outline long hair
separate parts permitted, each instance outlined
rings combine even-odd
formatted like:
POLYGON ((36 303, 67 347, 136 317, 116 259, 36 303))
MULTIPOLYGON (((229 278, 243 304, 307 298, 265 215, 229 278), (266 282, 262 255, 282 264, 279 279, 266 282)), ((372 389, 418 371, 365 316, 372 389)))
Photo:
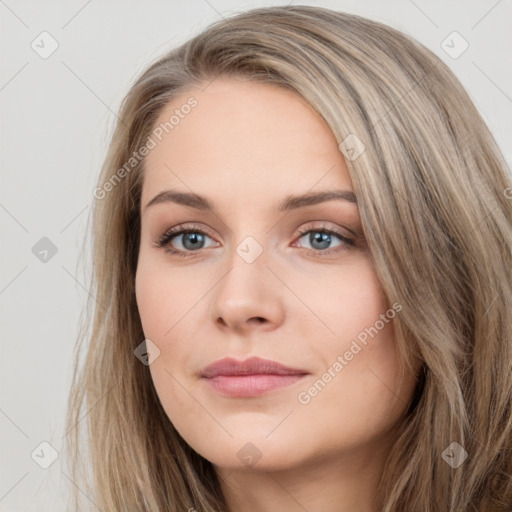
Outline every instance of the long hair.
POLYGON ((155 120, 172 99, 194 86, 204 87, 220 76, 232 76, 282 86, 299 94, 326 120, 342 150, 348 137, 365 150, 355 158, 345 151, 347 165, 357 197, 363 229, 377 274, 388 299, 403 306, 394 320, 396 341, 403 362, 409 366, 418 358, 424 363, 414 398, 402 420, 379 485, 385 498, 383 512, 410 512, 511 511, 512 502, 512 182, 497 144, 466 92, 451 70, 427 48, 393 28, 358 16, 310 6, 281 6, 255 9, 219 21, 152 64, 137 79, 124 99, 96 191, 93 215, 93 270, 87 319, 77 342, 74 378, 70 394, 67 421, 68 456, 71 461, 75 506, 78 511, 80 496, 106 511, 171 511, 228 512, 212 464, 189 447, 170 422, 159 401, 148 369, 133 353, 144 339, 135 297, 135 278, 140 238, 140 202, 144 165, 141 148, 154 140, 155 120), (92 482, 81 471, 83 453, 88 459, 92 482), (465 460, 457 467, 449 463, 455 452, 465 460), (88 431, 83 452, 79 434, 88 431), (79 350, 86 349, 85 360, 80 363, 79 350))

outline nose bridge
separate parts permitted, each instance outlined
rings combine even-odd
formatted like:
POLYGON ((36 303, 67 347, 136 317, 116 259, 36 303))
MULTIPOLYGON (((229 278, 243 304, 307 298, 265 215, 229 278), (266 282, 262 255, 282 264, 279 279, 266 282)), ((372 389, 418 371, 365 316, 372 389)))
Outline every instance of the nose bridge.
POLYGON ((279 300, 279 284, 267 267, 269 261, 268 244, 261 240, 263 235, 246 235, 237 243, 233 244, 227 257, 226 271, 218 284, 214 293, 214 304, 212 305, 214 320, 222 319, 228 325, 240 327, 252 318, 264 319, 273 323, 277 321, 282 307, 279 300), (260 238, 260 242, 256 237, 260 238))
MULTIPOLYGON (((234 292, 249 296, 253 294, 261 292, 260 288, 264 288, 268 280, 268 270, 266 266, 268 263, 268 244, 264 244, 263 239, 260 243, 253 235, 243 236, 241 241, 233 245, 227 258, 227 263, 229 270, 224 279, 224 288, 230 288, 230 294, 234 292)), ((263 237, 258 236, 259 240, 263 237)))
POLYGON ((245 236, 236 246, 236 253, 246 264, 251 265, 260 259, 260 266, 261 264, 261 260, 267 260, 268 244, 266 240, 262 240, 263 234, 258 234, 257 237, 250 235, 245 236), (266 256, 262 256, 264 252, 266 256))
POLYGON ((231 227, 231 232, 228 257, 230 266, 239 265, 244 268, 243 264, 248 265, 248 271, 254 267, 258 268, 264 271, 265 267, 264 263, 268 262, 269 254, 271 243, 272 232, 268 227, 266 222, 262 222, 262 216, 263 212, 255 205, 248 204, 244 205, 240 205, 239 211, 244 209, 244 219, 237 220, 231 227))

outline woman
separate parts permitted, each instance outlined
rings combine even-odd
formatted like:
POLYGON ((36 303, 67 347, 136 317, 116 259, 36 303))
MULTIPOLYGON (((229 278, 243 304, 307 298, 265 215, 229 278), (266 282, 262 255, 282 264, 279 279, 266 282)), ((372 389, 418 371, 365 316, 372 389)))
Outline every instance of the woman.
POLYGON ((125 99, 95 195, 94 254, 96 302, 87 356, 80 372, 78 361, 68 417, 73 479, 101 510, 217 511, 503 511, 512 509, 512 186, 503 157, 469 97, 448 67, 427 49, 396 30, 357 16, 313 7, 289 6, 257 9, 220 21, 156 62, 139 77, 125 99), (79 434, 87 416, 93 481, 85 490, 78 469, 79 434))

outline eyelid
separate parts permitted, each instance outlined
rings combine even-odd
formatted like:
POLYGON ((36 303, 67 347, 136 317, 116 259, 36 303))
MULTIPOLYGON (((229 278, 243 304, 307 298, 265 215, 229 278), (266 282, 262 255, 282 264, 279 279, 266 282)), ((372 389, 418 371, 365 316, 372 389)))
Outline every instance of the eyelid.
MULTIPOLYGON (((310 231, 315 230, 321 231, 322 230, 331 231, 336 234, 343 237, 347 238, 349 237, 340 232, 340 228, 336 225, 328 221, 311 221, 296 229, 299 238, 310 231), (315 224, 311 225, 311 223, 321 223, 319 224, 315 224)), ((184 222, 166 230, 157 238, 162 239, 170 234, 182 234, 183 231, 201 232, 215 239, 215 237, 209 229, 210 228, 193 223, 184 222)), ((348 231, 354 238, 358 238, 358 234, 349 228, 345 227, 343 228, 348 231)))
MULTIPOLYGON (((311 231, 329 231, 343 237, 348 238, 349 236, 345 236, 341 231, 340 227, 333 223, 328 221, 310 221, 310 223, 300 226, 297 231, 302 236, 307 233, 311 231), (313 225, 310 224, 313 223, 313 225)), ((343 228, 344 229, 350 232, 353 237, 356 238, 357 234, 348 228, 343 228)))

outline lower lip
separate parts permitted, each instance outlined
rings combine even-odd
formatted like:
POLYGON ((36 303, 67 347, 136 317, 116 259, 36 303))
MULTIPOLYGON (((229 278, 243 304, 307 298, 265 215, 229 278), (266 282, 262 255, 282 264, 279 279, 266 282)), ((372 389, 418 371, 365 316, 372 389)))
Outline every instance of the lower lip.
POLYGON ((266 374, 254 374, 256 375, 234 376, 227 376, 221 375, 214 377, 205 379, 213 389, 225 395, 232 397, 249 397, 258 396, 274 390, 292 385, 303 378, 305 374, 288 375, 266 374))

